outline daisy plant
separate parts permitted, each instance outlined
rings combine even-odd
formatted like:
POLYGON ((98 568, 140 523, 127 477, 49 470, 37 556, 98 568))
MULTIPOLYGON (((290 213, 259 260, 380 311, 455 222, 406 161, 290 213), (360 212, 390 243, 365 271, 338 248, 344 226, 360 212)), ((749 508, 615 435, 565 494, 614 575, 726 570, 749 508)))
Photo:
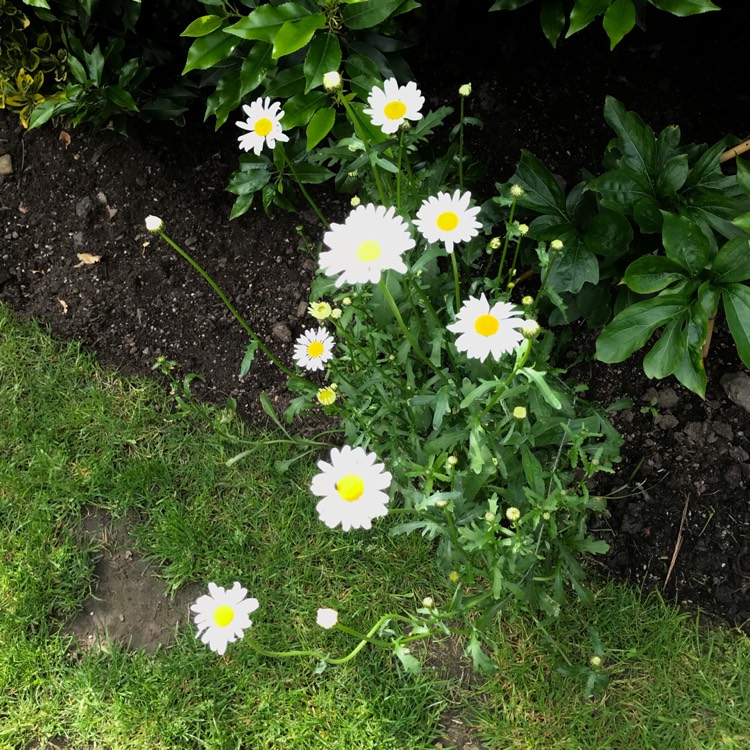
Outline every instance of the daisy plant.
MULTIPOLYGON (((450 108, 424 112, 425 99, 414 82, 379 81, 364 93, 343 77, 329 77, 331 106, 341 109, 348 121, 334 144, 318 150, 313 161, 338 171, 337 186, 357 192, 350 211, 321 231, 318 271, 308 312, 314 324, 300 332, 293 351, 294 364, 307 373, 306 386, 285 412, 287 423, 306 410, 322 410, 340 421, 341 441, 319 465, 309 489, 324 533, 366 534, 374 524, 387 526, 391 534, 418 533, 436 542, 437 564, 445 576, 444 610, 454 620, 466 614, 470 652, 477 665, 489 668, 477 637, 497 615, 519 604, 554 616, 568 591, 587 597, 577 552, 605 552, 607 545, 587 533, 588 514, 605 509, 605 499, 591 493, 590 480, 619 460, 620 438, 603 411, 583 401, 580 388, 566 384, 563 371, 550 362, 555 338, 535 320, 538 299, 546 294, 544 282, 534 296, 515 290, 525 277, 515 269, 528 230, 513 217, 522 189, 511 189, 502 201, 478 202, 462 182, 477 174, 470 157, 453 141, 441 156, 422 149, 431 134, 451 113, 450 108)), ((413 663, 402 635, 393 630, 389 643, 404 666, 413 663)), ((294 389, 304 379, 280 362, 294 389)), ((434 631, 435 620, 424 629, 411 620, 415 635, 434 631)), ((461 86, 460 101, 470 103, 471 87, 461 86)), ((360 643, 385 642, 371 631, 360 643)), ((429 619, 437 609, 433 602, 421 613, 429 619)), ((273 114, 266 102, 253 116, 273 114)), ((458 129, 467 119, 462 105, 458 129)), ((174 246, 161 227, 154 230, 174 246)), ((254 149, 259 139, 244 141, 254 149)))

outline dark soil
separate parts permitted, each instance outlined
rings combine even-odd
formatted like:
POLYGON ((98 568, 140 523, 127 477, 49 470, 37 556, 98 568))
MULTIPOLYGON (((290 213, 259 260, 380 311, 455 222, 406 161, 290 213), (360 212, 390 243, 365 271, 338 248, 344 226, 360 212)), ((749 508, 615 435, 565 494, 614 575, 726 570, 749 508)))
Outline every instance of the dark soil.
MULTIPOLYGON (((58 338, 82 340, 105 363, 131 373, 148 373, 159 354, 179 362, 181 371, 203 375, 199 395, 221 403, 233 395, 240 412, 256 423, 263 420, 257 397, 264 390, 282 406, 289 398, 282 374, 259 356, 247 378, 238 377, 247 338, 204 282, 163 244, 144 231, 144 217, 155 213, 210 272, 249 321, 284 361, 291 362, 291 342, 312 321, 304 316, 315 259, 299 249, 298 225, 315 241, 322 229, 313 213, 265 215, 257 208, 234 222, 227 221, 233 198, 222 190, 237 162, 236 134, 231 124, 215 135, 196 110, 185 127, 135 125, 128 140, 106 130, 95 135, 50 126, 24 135, 11 116, 0 112, 0 154, 11 154, 14 173, 0 178, 0 299, 23 315, 39 318, 58 338), (77 254, 99 256, 98 262, 81 264, 77 254)), ((656 129, 679 123, 686 141, 715 142, 729 132, 744 138, 750 129, 750 93, 743 58, 750 15, 747 3, 728 3, 722 12, 680 20, 653 11, 648 32, 636 31, 612 53, 598 22, 553 50, 542 36, 533 8, 466 20, 460 16, 423 19, 419 28, 426 38, 410 59, 429 106, 455 104, 457 85, 472 81, 474 89, 468 112, 484 120, 484 129, 470 131, 467 144, 488 172, 476 196, 488 198, 493 184, 510 178, 523 146, 569 182, 577 179, 582 168, 596 170, 611 133, 601 117, 605 94, 614 95, 656 129)), ((745 371, 720 320, 710 358, 708 395, 704 402, 672 381, 648 382, 636 357, 620 366, 580 365, 574 374, 590 384, 590 397, 605 405, 627 395, 635 406, 614 416, 625 437, 624 460, 611 483, 597 487, 601 493, 627 483, 598 529, 613 547, 599 562, 618 576, 664 590, 669 597, 716 614, 739 626, 750 621, 750 512, 748 504, 750 414, 729 400, 720 382, 723 374, 745 371)), ((316 194, 329 217, 338 218, 348 211, 347 199, 322 190, 316 194)), ((591 354, 591 335, 579 345, 591 354)))

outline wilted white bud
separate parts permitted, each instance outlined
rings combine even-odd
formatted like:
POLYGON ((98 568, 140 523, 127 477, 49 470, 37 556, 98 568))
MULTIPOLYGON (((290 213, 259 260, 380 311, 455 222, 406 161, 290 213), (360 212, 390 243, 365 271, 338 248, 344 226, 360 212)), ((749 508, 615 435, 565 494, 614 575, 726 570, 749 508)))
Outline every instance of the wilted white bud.
POLYGON ((158 217, 152 215, 148 215, 145 220, 145 224, 147 229, 150 233, 157 233, 163 230, 165 225, 163 221, 158 217))
POLYGON ((323 74, 323 86, 326 91, 333 92, 340 90, 342 87, 342 80, 338 71, 331 71, 323 74))
POLYGON ((338 615, 337 611, 329 608, 319 608, 317 611, 317 624, 324 629, 331 629, 338 623, 338 615))
POLYGON ((460 96, 467 97, 471 95, 472 91, 472 87, 471 83, 467 83, 460 86, 458 90, 460 96))

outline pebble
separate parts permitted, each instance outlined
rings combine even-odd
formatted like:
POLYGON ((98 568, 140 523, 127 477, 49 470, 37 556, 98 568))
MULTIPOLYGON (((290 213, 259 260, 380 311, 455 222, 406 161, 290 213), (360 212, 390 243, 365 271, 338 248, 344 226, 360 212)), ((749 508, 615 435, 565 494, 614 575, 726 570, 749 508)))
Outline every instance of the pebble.
POLYGON ((673 429, 679 425, 679 421, 674 415, 670 414, 662 414, 656 418, 655 422, 658 427, 663 430, 673 429))
POLYGON ((750 377, 746 374, 742 372, 736 372, 723 375, 720 382, 729 399, 750 414, 750 377))
POLYGON ((8 175, 13 174, 14 170, 12 164, 12 159, 10 154, 5 154, 0 156, 0 175, 8 175))
POLYGON ((673 388, 667 388, 657 393, 656 402, 659 409, 670 409, 679 403, 679 397, 673 388))
POLYGON ((91 200, 89 197, 85 197, 77 202, 76 207, 76 213, 79 218, 84 219, 89 215, 92 209, 93 205, 91 200))
POLYGON ((292 338, 292 334, 291 330, 287 324, 281 321, 279 321, 272 326, 272 335, 277 339, 285 343, 291 342, 292 338))

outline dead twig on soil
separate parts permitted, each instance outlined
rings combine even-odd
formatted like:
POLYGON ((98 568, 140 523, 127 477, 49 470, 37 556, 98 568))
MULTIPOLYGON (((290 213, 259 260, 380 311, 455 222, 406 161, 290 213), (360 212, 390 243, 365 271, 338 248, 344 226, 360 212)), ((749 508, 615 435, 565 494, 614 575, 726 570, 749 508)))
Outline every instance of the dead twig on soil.
POLYGON ((661 591, 665 591, 674 569, 677 558, 682 544, 683 536, 683 532, 687 514, 689 502, 689 495, 686 495, 686 497, 680 522, 677 539, 675 545, 672 557, 663 586, 661 591))

